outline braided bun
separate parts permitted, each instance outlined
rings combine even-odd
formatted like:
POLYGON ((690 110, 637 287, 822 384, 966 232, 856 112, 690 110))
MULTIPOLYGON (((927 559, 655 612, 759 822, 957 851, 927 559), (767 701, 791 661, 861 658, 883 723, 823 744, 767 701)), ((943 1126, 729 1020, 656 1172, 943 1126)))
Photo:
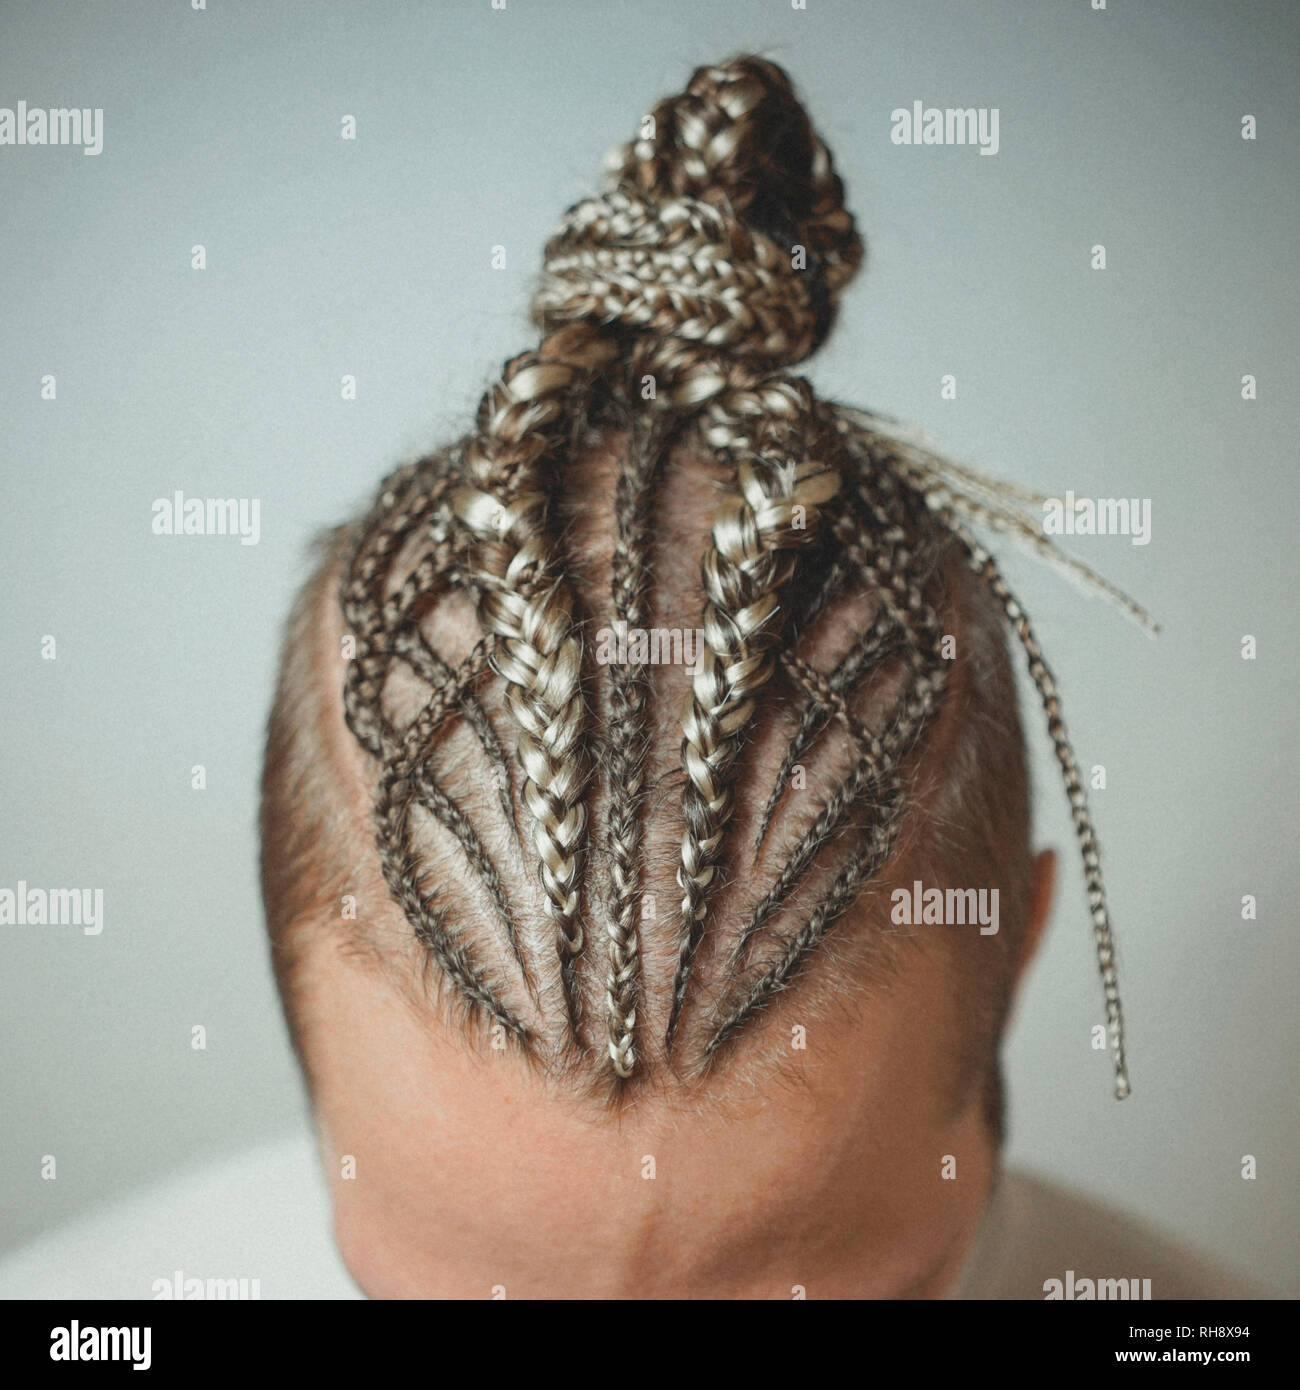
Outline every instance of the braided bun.
POLYGON ((611 155, 609 185, 604 194, 571 207, 547 248, 542 282, 533 303, 534 318, 545 331, 576 318, 704 344, 734 357, 777 366, 791 366, 814 352, 829 331, 838 297, 863 260, 863 243, 843 202, 843 186, 783 71, 764 59, 745 57, 697 70, 684 93, 659 103, 651 114, 655 135, 631 142, 611 155))

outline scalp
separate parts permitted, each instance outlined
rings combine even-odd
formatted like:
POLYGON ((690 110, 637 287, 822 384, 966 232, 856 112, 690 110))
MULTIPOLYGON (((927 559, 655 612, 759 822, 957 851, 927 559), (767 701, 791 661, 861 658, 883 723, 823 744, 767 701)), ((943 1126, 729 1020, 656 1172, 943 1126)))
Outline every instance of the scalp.
MULTIPOLYGON (((895 851, 806 970, 753 1014, 750 1042, 715 1061, 708 1085, 718 1091, 753 1082, 788 1039, 789 1021, 851 1016, 891 983, 900 951, 925 950, 966 989, 971 1025, 981 1034, 995 1026, 1028 879, 1026 784, 1014 686, 998 615, 953 556, 938 554, 927 580, 954 648, 950 697, 929 738, 906 758, 908 812, 895 851), (902 933, 889 922, 889 890, 923 872, 928 883, 999 883, 1007 904, 1001 937, 959 943, 902 933)), ((492 1023, 465 1002, 387 889, 379 864, 374 806, 379 770, 347 728, 342 696, 349 632, 337 595, 364 535, 356 523, 327 536, 291 618, 268 752, 264 831, 268 907, 287 994, 295 989, 289 965, 310 949, 337 950, 382 972, 405 1002, 465 1025, 472 1045, 491 1046, 492 1023)), ((462 710, 443 724, 430 745, 433 773, 464 823, 419 811, 411 841, 431 901, 444 906, 461 951, 531 1036, 520 1057, 605 1101, 620 1093, 593 1079, 590 1055, 553 1040, 562 987, 551 962, 545 892, 529 861, 518 775, 511 769, 508 819, 496 775, 510 736, 509 713, 499 687, 485 679, 475 687, 478 729, 462 710), (499 905, 503 901, 528 969, 521 969, 504 930, 499 905)), ((715 1029, 736 1002, 736 981, 727 968, 741 929, 853 765, 851 741, 833 719, 801 755, 800 774, 782 798, 760 850, 752 845, 779 770, 810 703, 795 682, 778 677, 751 725, 737 765, 732 854, 717 885, 712 932, 700 951, 676 1069, 655 1047, 645 1048, 638 1086, 660 1092, 689 1083, 715 1029)), ((595 921, 611 899, 609 854, 601 849, 611 807, 610 670, 592 660, 596 633, 609 627, 614 498, 627 434, 592 426, 569 462, 555 509, 582 621, 592 776, 588 911, 595 921)), ((682 821, 681 711, 691 673, 671 663, 649 668, 640 936, 641 1015, 650 1038, 666 1025, 679 946, 676 914, 682 821)), ((698 564, 728 469, 716 459, 683 449, 668 459, 657 504, 648 625, 688 629, 699 621, 698 564)), ((857 831, 870 822, 874 804, 869 796, 847 814, 795 891, 770 917, 752 955, 751 977, 762 972, 835 880, 857 831)), ((802 660, 829 672, 869 628, 880 606, 870 592, 849 589, 829 604, 798 644, 802 660)), ((463 662, 481 636, 470 597, 452 589, 423 607, 420 635, 450 668, 463 662)), ((894 654, 848 700, 853 716, 878 725, 896 702, 903 675, 894 654)), ((395 661, 379 700, 388 720, 402 726, 428 704, 433 687, 395 661)), ((429 556, 427 533, 404 542, 383 588, 399 594, 429 556)), ((595 951, 580 975, 590 1017, 598 1018, 605 978, 595 951)))

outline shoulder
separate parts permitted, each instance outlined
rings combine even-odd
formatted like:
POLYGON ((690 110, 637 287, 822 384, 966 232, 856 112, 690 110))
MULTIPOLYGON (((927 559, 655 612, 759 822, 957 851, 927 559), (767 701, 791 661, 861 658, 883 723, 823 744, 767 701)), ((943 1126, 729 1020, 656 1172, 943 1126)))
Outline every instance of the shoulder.
POLYGON ((0 1299, 67 1298, 149 1299, 174 1297, 355 1298, 360 1296, 333 1244, 329 1196, 310 1135, 303 1134, 244 1150, 136 1192, 91 1216, 50 1233, 0 1259, 0 1299))
POLYGON ((1012 1170, 1002 1173, 990 1200, 982 1227, 952 1297, 971 1299, 1017 1299, 1125 1297, 1127 1292, 1098 1293, 1100 1280, 1112 1291, 1123 1287, 1134 1297, 1155 1299, 1242 1299, 1268 1296, 1209 1256, 1193 1250, 1138 1219, 1097 1200, 1036 1176, 1012 1170))

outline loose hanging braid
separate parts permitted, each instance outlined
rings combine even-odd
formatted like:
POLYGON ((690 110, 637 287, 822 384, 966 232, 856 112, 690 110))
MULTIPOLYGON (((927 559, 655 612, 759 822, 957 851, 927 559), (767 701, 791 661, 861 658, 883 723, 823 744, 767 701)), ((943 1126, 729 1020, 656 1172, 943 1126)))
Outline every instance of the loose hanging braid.
POLYGON ((940 555, 956 546, 1020 639, 1046 710, 1082 847, 1120 1096, 1128 1092, 1112 937, 1092 824, 1053 681, 1022 609, 968 528, 971 522, 1014 533, 1079 572, 1012 503, 1032 500, 904 439, 882 418, 825 403, 791 369, 819 347, 865 251, 830 158, 780 67, 744 56, 696 71, 684 92, 654 107, 648 132, 611 156, 605 191, 570 208, 549 243, 533 307, 540 345, 510 361, 479 404, 474 433, 452 449, 397 470, 361 528, 342 587, 343 612, 358 641, 344 690, 348 726, 380 766, 374 820, 389 887, 466 1006, 535 1049, 552 1030, 534 981, 547 973, 516 930, 509 894, 470 812, 449 794, 433 767, 440 738, 453 717, 470 727, 499 781, 502 814, 513 832, 515 814, 505 749, 477 688, 495 673, 513 741, 564 1005, 563 1052, 580 1057, 599 1035, 605 1069, 621 1086, 646 1068, 642 999, 649 990, 664 1004, 663 1054, 671 1054, 689 1007, 698 952, 711 930, 709 902, 735 863, 727 834, 748 736, 776 676, 796 695, 796 731, 758 811, 755 853, 767 842, 796 765, 832 726, 848 737, 853 757, 719 956, 724 980, 711 1009, 700 999, 703 1068, 792 981, 860 892, 895 853, 907 806, 904 764, 943 707, 948 681, 940 621, 928 589, 940 555), (573 443, 610 407, 629 424, 616 487, 610 603, 623 633, 649 622, 655 493, 669 446, 683 443, 718 459, 730 474, 701 564, 701 645, 681 720, 680 899, 672 980, 644 980, 640 931, 653 684, 643 660, 609 667, 609 720, 599 739, 591 728, 576 583, 552 514, 573 443), (417 808, 451 835, 485 891, 526 995, 541 1016, 531 1024, 508 980, 493 979, 467 926, 425 885, 411 826, 417 808), (798 652, 812 625, 845 594, 869 597, 875 616, 827 673, 798 652), (419 624, 443 594, 473 593, 482 637, 457 663, 437 653, 419 624), (609 815, 601 833, 609 893, 588 888, 588 798, 596 764, 606 776, 609 815), (424 708, 401 729, 383 713, 384 684, 400 664, 431 691, 424 708), (838 869, 794 930, 772 932, 832 840, 842 848, 838 869), (852 700, 896 668, 899 688, 877 727, 854 715, 852 700), (584 972, 586 923, 601 913, 605 961, 584 972), (605 1015, 599 1026, 584 1015, 584 979, 603 978, 605 1015), (398 557, 422 538, 421 558, 403 575, 398 557))

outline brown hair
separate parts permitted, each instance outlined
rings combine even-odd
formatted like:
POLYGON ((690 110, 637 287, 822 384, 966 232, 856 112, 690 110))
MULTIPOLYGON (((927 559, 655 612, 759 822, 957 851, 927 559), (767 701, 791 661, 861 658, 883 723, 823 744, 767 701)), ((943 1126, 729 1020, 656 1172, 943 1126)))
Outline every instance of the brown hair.
POLYGON ((320 750, 328 706, 311 694, 328 668, 314 626, 337 574, 341 617, 356 646, 342 686, 346 723, 365 757, 382 880, 457 1002, 551 1068, 600 1078, 611 1095, 655 1074, 705 1074, 818 956, 822 1000, 849 998, 908 938, 853 930, 834 953, 822 949, 848 908, 925 868, 934 884, 1001 884, 1012 905, 1004 933, 958 952, 976 1027, 996 1049, 1029 882, 1027 776, 1002 621, 1023 643, 1064 775, 1083 854, 1120 1094, 1127 1093, 1120 1006, 1096 843, 1052 678, 1021 607, 968 525, 976 520, 1042 537, 995 486, 900 439, 881 420, 822 400, 790 369, 822 343, 864 250, 829 156, 779 66, 745 56, 695 72, 684 93, 655 107, 647 134, 614 156, 606 191, 571 208, 549 244, 533 310, 542 335, 484 394, 472 434, 390 475, 365 519, 341 530, 294 613, 268 746, 263 815, 265 897, 287 994, 290 933, 363 873, 320 750), (703 640, 687 680, 626 638, 693 609, 703 640), (665 873, 663 841, 673 839, 678 905, 667 921, 645 911, 665 873), (710 494, 713 509, 696 588, 679 557, 710 494), (619 654, 606 664, 594 658, 591 632, 603 612, 619 654))

